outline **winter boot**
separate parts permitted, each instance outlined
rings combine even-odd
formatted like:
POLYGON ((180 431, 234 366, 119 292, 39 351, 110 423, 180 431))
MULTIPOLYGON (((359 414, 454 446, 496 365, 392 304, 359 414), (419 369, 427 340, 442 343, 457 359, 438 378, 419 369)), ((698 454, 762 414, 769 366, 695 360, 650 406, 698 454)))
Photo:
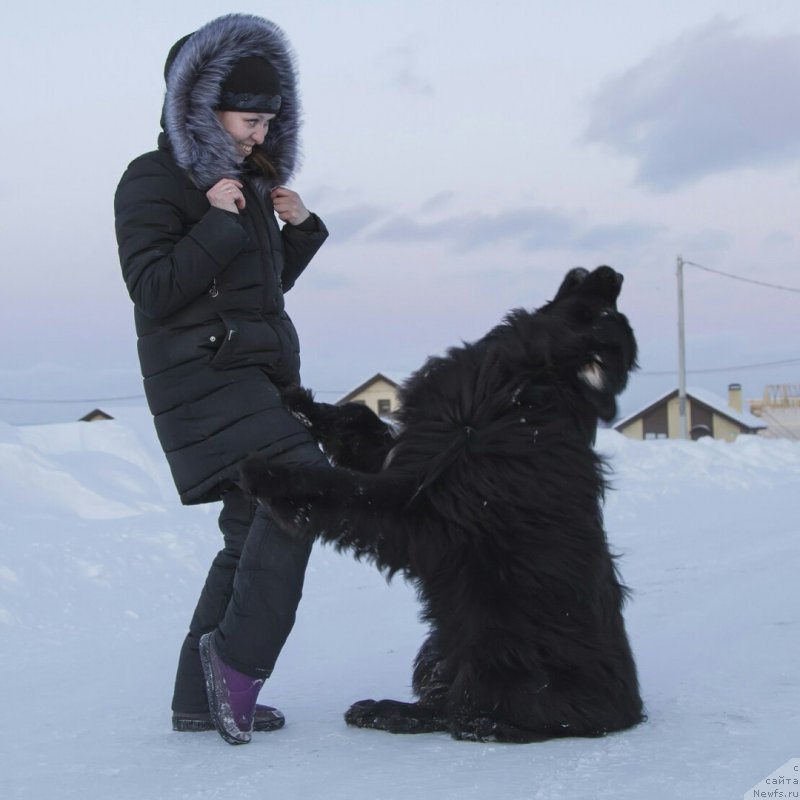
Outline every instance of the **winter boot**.
MULTIPOLYGON (((210 711, 193 713, 189 712, 172 712, 172 730, 180 732, 202 732, 215 730, 215 726, 211 718, 210 711)), ((274 707, 256 704, 253 725, 253 732, 269 732, 277 730, 284 726, 285 720, 283 713, 274 707)))
POLYGON ((200 656, 205 676, 210 715, 215 727, 224 740, 231 744, 245 744, 251 741, 257 697, 264 681, 244 674, 225 664, 220 657, 213 643, 213 632, 203 635, 200 639, 200 656))

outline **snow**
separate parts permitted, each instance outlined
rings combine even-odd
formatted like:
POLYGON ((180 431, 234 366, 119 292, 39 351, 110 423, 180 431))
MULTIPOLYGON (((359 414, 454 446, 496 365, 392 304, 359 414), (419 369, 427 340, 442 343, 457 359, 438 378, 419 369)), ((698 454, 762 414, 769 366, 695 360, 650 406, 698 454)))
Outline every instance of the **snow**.
POLYGON ((175 494, 146 409, 119 410, 114 421, 19 427, 0 424, 0 615, 2 710, 0 717, 0 797, 105 799, 290 798, 368 800, 419 798, 710 800, 758 796, 750 789, 800 753, 800 609, 797 495, 800 487, 800 443, 741 436, 736 442, 631 441, 611 430, 600 431, 597 447, 613 462, 613 489, 606 500, 606 524, 625 579, 634 591, 626 616, 649 716, 645 725, 596 740, 573 739, 529 745, 459 743, 442 734, 407 737, 345 727, 341 714, 353 700, 369 697, 410 698, 410 665, 423 636, 413 591, 399 578, 390 585, 372 568, 321 546, 314 549, 297 624, 261 700, 279 705, 288 717, 285 730, 259 735, 246 747, 230 747, 216 733, 181 734, 170 731, 169 706, 177 652, 208 565, 220 543, 215 506, 182 508, 175 494))

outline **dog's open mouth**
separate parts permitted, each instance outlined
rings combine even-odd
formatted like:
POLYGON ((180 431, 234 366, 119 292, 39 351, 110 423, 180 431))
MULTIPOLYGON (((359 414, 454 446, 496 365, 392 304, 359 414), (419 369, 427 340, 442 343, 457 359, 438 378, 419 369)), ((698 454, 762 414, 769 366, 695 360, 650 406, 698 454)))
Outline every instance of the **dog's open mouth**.
POLYGON ((605 384, 605 373, 603 367, 603 360, 598 356, 594 356, 593 360, 581 368, 578 374, 579 378, 592 388, 598 391, 604 390, 605 384))

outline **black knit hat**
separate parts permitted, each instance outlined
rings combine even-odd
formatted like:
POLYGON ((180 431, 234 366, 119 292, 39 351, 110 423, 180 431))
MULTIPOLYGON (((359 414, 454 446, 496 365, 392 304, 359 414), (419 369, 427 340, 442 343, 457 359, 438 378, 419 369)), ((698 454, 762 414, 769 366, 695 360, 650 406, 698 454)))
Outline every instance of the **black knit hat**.
POLYGON ((222 83, 220 99, 216 109, 223 111, 243 111, 277 114, 281 106, 280 81, 277 73, 270 63, 261 57, 253 56, 240 59, 222 83))
POLYGON ((164 77, 166 81, 170 70, 178 54, 184 45, 193 34, 190 33, 184 36, 180 39, 171 47, 166 60, 164 70, 164 77))

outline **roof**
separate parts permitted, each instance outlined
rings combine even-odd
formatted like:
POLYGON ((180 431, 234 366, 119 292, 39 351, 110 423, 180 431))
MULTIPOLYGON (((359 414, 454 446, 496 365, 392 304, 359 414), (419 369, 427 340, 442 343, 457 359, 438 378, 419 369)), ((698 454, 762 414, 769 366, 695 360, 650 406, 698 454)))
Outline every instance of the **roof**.
POLYGON ((113 418, 111 415, 99 408, 92 409, 92 411, 81 417, 78 421, 112 420, 113 418))
POLYGON ((373 384, 379 381, 383 381, 389 384, 395 389, 399 388, 399 382, 388 377, 383 373, 375 373, 375 374, 363 383, 353 389, 337 401, 337 404, 342 404, 348 402, 354 397, 358 395, 367 389, 373 384))
MULTIPOLYGON (((743 428, 751 430, 760 430, 768 427, 762 420, 748 412, 740 412, 731 407, 724 399, 713 393, 703 389, 687 388, 686 393, 689 398, 697 401, 708 407, 718 414, 732 421, 743 428)), ((644 407, 614 423, 613 428, 618 431, 656 407, 678 395, 678 388, 666 392, 644 407)))

